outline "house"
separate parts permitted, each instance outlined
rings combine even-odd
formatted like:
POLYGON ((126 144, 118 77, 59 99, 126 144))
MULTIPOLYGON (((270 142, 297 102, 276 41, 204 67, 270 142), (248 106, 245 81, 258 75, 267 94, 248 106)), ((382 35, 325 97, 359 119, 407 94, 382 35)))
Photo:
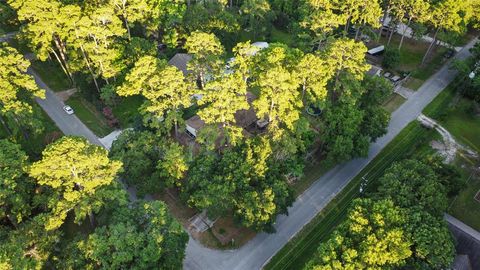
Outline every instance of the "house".
POLYGON ((205 126, 205 122, 197 115, 196 115, 186 120, 186 133, 196 138, 198 134, 199 131, 205 126))
MULTIPOLYGON (((252 107, 247 110, 239 110, 234 114, 235 121, 237 126, 244 129, 251 125, 257 121, 256 113, 252 107)), ((191 136, 196 138, 200 130, 205 126, 205 122, 197 115, 196 115, 186 120, 186 132, 191 136)), ((253 94, 247 91, 246 97, 247 101, 250 105, 257 97, 253 94)))
POLYGON ((188 61, 189 62, 192 58, 192 56, 188 54, 182 53, 176 53, 168 62, 168 64, 176 67, 181 71, 183 72, 184 76, 186 76, 192 72, 187 68, 188 61))
MULTIPOLYGON (((235 117, 236 125, 245 129, 246 128, 256 122, 257 118, 256 114, 253 108, 251 107, 247 110, 240 110, 235 113, 235 117)), ((251 104, 256 98, 256 97, 253 93, 249 92, 248 91, 246 95, 248 104, 252 105, 251 104)))

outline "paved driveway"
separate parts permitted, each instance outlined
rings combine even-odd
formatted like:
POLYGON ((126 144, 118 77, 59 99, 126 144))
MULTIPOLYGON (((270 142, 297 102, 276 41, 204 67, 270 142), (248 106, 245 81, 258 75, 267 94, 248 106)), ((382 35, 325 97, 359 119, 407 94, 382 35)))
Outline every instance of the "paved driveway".
MULTIPOLYGON (((191 238, 188 244, 183 269, 208 270, 222 269, 229 270, 247 270, 260 269, 277 252, 320 211, 324 208, 332 198, 346 186, 351 179, 355 176, 392 140, 407 124, 416 119, 423 109, 427 105, 452 81, 457 72, 449 69, 447 64, 434 75, 399 108, 392 114, 392 118, 388 128, 388 133, 371 145, 368 158, 356 159, 336 167, 324 175, 299 197, 289 209, 289 216, 282 215, 278 217, 275 227, 278 231, 274 234, 259 234, 247 244, 237 250, 227 251, 211 250, 203 246, 191 238)), ((463 59, 469 56, 468 49, 476 43, 472 41, 454 58, 463 59)))
POLYGON ((41 79, 33 70, 32 68, 29 68, 27 73, 33 75, 38 86, 46 91, 46 99, 41 99, 37 98, 36 101, 54 122, 65 135, 73 135, 80 136, 85 138, 92 143, 98 145, 103 146, 95 134, 84 125, 78 118, 75 114, 69 116, 63 109, 64 104, 45 83, 41 79))

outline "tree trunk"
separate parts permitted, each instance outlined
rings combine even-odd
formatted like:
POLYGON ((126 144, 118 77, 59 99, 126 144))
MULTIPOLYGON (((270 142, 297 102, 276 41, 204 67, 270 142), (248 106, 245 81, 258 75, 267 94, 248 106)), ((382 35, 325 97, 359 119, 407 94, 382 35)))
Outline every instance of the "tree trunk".
POLYGON ((125 25, 127 30, 128 40, 131 40, 131 33, 130 28, 128 24, 128 21, 125 14, 123 16, 125 25))
POLYGON ((360 32, 360 28, 362 27, 358 26, 357 27, 357 28, 355 36, 355 41, 358 41, 358 37, 360 32))
POLYGON ((390 1, 388 1, 387 6, 384 11, 384 12, 382 20, 381 27, 380 27, 377 39, 377 41, 379 41, 381 36, 386 19, 388 17, 390 9, 390 1))
POLYGON ((11 137, 13 134, 13 132, 12 131, 7 124, 3 118, 1 114, 0 115, 0 121, 11 137))
MULTIPOLYGON (((61 59, 61 61, 57 55, 56 54, 57 59, 62 67, 64 70, 64 71, 72 82, 73 84, 73 77, 70 70, 67 59, 66 58, 66 54, 64 50, 64 47, 57 36, 54 37, 55 44, 59 52, 59 54, 61 59), (63 62, 63 66, 62 66, 62 62, 63 62)), ((53 49, 52 51, 55 53, 55 52, 53 49)))
POLYGON ((424 65, 436 42, 436 38, 440 30, 440 28, 437 28, 437 29, 434 35, 433 39, 422 60, 422 65, 424 65))
POLYGON ((304 104, 305 102, 304 98, 305 100, 306 85, 306 81, 305 79, 302 87, 302 94, 301 99, 304 104))
POLYGON ((410 25, 412 18, 410 15, 408 22, 407 23, 407 24, 402 32, 402 34, 398 49, 399 50, 401 49, 404 39, 406 32, 410 25))
POLYGON ((65 74, 69 77, 70 81, 71 80, 71 76, 70 74, 62 62, 60 58, 54 49, 51 49, 51 52, 55 55, 56 59, 60 65, 65 74))
POLYGON ((350 16, 347 20, 347 22, 345 26, 344 31, 345 37, 347 35, 350 24, 350 16))
POLYGON ((393 35, 396 31, 397 25, 395 24, 393 28, 393 29, 390 30, 390 34, 388 40, 387 45, 388 47, 391 42, 391 40, 393 36, 393 35))
POLYGON ((100 89, 97 80, 89 62, 87 57, 82 44, 82 46, 80 46, 82 54, 89 70, 94 81, 94 83, 98 92, 100 93, 100 89))
POLYGON ((89 217, 90 223, 94 229, 96 226, 95 218, 92 212, 89 212, 89 217))

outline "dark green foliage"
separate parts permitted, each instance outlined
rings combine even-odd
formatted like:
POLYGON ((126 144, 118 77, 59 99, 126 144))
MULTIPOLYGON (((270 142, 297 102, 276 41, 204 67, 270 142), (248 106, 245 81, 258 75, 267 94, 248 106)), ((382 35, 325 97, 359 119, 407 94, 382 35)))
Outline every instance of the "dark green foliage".
POLYGON ((395 163, 386 171, 384 176, 380 180, 381 184, 378 190, 379 197, 391 199, 395 204, 406 208, 418 206, 433 214, 439 215, 445 211, 447 207, 447 192, 445 187, 438 180, 438 176, 432 168, 422 162, 415 160, 403 160, 405 161, 395 163))
POLYGON ((185 159, 182 148, 176 143, 166 141, 147 131, 139 132, 131 130, 125 130, 114 143, 110 152, 110 156, 115 159, 121 160, 123 164, 122 178, 125 179, 126 183, 136 187, 139 196, 160 192, 166 187, 172 187, 183 176, 183 172, 186 170, 185 159))
POLYGON ((400 62, 400 52, 397 48, 389 47, 385 49, 385 51, 382 62, 383 67, 387 69, 392 69, 398 66, 400 62))
POLYGON ((196 157, 191 164, 187 179, 182 187, 183 195, 189 204, 200 209, 207 209, 209 214, 213 216, 221 215, 233 210, 235 217, 245 226, 258 230, 271 230, 277 214, 286 212, 287 207, 292 203, 292 194, 285 180, 285 175, 294 165, 286 160, 282 165, 277 165, 275 160, 269 156, 271 151, 268 145, 264 145, 261 140, 254 140, 230 149, 225 149, 222 155, 210 152, 204 152, 196 157))
POLYGON ((68 263, 84 268, 117 269, 181 269, 185 252, 188 236, 181 226, 168 212, 167 206, 161 201, 146 202, 141 200, 128 207, 117 208, 107 225, 97 227, 94 232, 85 239, 73 244, 70 248, 77 252, 69 256, 68 263))
POLYGON ((412 257, 409 259, 407 264, 413 269, 447 269, 452 263, 456 253, 455 251, 454 240, 448 228, 446 223, 442 218, 442 216, 434 216, 423 210, 416 207, 407 210, 408 220, 406 224, 406 231, 409 233, 413 243, 412 250, 412 257))

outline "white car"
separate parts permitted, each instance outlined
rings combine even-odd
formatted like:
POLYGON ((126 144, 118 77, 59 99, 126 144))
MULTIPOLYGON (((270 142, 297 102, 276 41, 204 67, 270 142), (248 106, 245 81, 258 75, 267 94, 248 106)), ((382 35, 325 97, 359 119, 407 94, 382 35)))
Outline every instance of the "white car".
POLYGON ((70 115, 75 113, 74 112, 74 111, 70 106, 66 105, 64 107, 63 105, 63 110, 68 114, 70 115))

